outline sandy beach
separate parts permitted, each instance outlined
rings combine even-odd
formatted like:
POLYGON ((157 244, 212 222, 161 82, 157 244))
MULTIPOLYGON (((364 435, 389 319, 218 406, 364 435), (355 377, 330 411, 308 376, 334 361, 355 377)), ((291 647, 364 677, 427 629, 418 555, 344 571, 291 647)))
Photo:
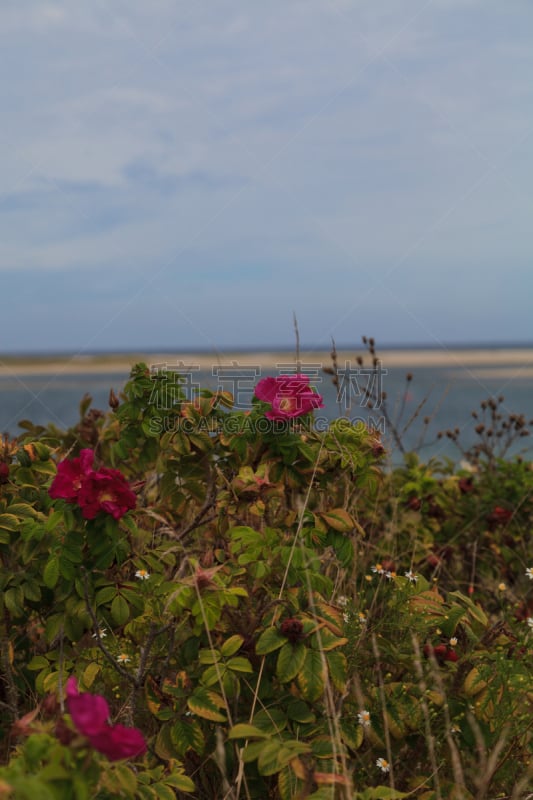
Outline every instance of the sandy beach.
MULTIPOLYGON (((141 361, 151 365, 167 365, 174 368, 180 365, 193 365, 203 369, 210 369, 214 366, 261 366, 262 370, 273 369, 282 364, 286 365, 295 363, 295 354, 287 351, 255 352, 228 351, 216 353, 155 353, 79 355, 61 357, 53 356, 26 357, 18 356, 0 356, 0 377, 34 375, 128 373, 132 365, 141 361)), ((447 367, 451 369, 477 368, 484 377, 501 374, 511 369, 525 376, 533 373, 533 349, 497 349, 385 350, 378 352, 383 367, 413 369, 420 367, 447 367)), ((330 352, 317 350, 302 350, 300 357, 305 372, 305 365, 331 365, 330 352)), ((370 359, 366 351, 338 350, 338 362, 341 368, 347 361, 354 365, 357 355, 362 355, 366 365, 370 365, 370 359)))

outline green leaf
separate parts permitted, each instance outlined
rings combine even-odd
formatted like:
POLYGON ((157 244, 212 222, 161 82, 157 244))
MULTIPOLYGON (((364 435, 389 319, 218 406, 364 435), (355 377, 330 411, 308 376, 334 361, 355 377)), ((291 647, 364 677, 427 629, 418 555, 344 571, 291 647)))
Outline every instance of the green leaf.
POLYGON ((34 518, 36 514, 35 509, 31 505, 24 503, 15 503, 8 506, 6 510, 9 514, 14 514, 20 516, 18 517, 34 518))
POLYGON ((31 601, 36 602, 40 601, 41 597, 41 590, 39 585, 36 581, 32 580, 28 580, 22 586, 23 591, 26 598, 31 601))
POLYGON ((60 510, 56 510, 51 512, 45 523, 44 527, 47 532, 53 532, 63 519, 63 514, 60 510))
POLYGON ((117 764, 114 768, 114 773, 121 787, 127 792, 133 795, 137 787, 137 780, 134 773, 129 766, 122 764, 117 764))
POLYGON ((117 589, 114 585, 112 586, 106 586, 100 589, 96 593, 95 598, 95 602, 97 606, 108 603, 113 600, 117 594, 117 589))
POLYGON ((226 665, 227 669, 239 673, 253 673, 253 668, 248 658, 240 656, 238 656, 229 659, 226 665))
POLYGON ((287 726, 287 716, 281 708, 274 707, 272 708, 262 709, 255 714, 253 718, 253 724, 265 732, 271 734, 278 734, 287 726))
POLYGON ((226 715, 219 710, 225 708, 225 704, 223 698, 213 691, 201 688, 198 688, 188 700, 187 704, 190 710, 202 718, 214 722, 226 722, 226 715))
POLYGON ((14 616, 18 616, 22 615, 24 611, 23 607, 24 597, 21 587, 13 587, 4 592, 4 604, 8 611, 14 616))
POLYGON ((320 627, 310 638, 311 646, 315 649, 326 652, 347 644, 348 638, 337 636, 325 627, 320 627))
POLYGON ((321 653, 313 650, 308 650, 306 656, 304 664, 297 677, 297 682, 304 699, 313 702, 319 699, 323 693, 327 675, 326 670, 321 653))
POLYGON ((345 690, 347 678, 347 660, 344 653, 336 652, 328 652, 326 659, 328 666, 330 677, 336 689, 342 692, 345 690))
POLYGON ((264 747, 264 741, 260 740, 249 743, 242 751, 241 756, 244 763, 250 763, 254 761, 258 758, 262 751, 264 747))
POLYGON ((278 741, 270 741, 264 744, 258 758, 258 770, 261 775, 272 775, 280 771, 283 767, 287 763, 283 757, 283 745, 278 741))
POLYGON ((264 739, 269 738, 270 734, 253 725, 244 723, 239 723, 232 727, 229 732, 228 737, 230 739, 237 739, 260 738, 264 739))
POLYGON ((158 800, 176 800, 176 796, 174 791, 168 786, 160 782, 153 787, 156 788, 158 800))
POLYGON ((175 772, 164 779, 165 785, 170 786, 183 792, 194 792, 196 788, 194 783, 188 776, 181 772, 175 772))
POLYGON ((175 747, 177 755, 181 758, 189 751, 192 750, 198 754, 202 754, 205 746, 204 736, 201 728, 197 720, 189 718, 185 719, 179 720, 174 723, 170 731, 171 740, 175 747))
POLYGON ((236 634, 226 640, 221 647, 220 651, 223 657, 231 657, 239 650, 242 645, 244 641, 244 637, 236 634))
POLYGON ((294 644, 286 641, 279 651, 276 668, 276 674, 281 683, 288 683, 294 679, 302 667, 304 663, 307 651, 305 645, 301 642, 294 644))
POLYGON ((48 668, 49 664, 48 660, 43 656, 34 656, 31 660, 27 665, 27 669, 36 671, 48 668))
POLYGON ((357 751, 364 741, 364 733, 363 726, 346 719, 340 719, 341 737, 343 741, 352 751, 357 751))
POLYGON ((325 521, 328 526, 341 533, 347 533, 353 530, 355 526, 354 521, 350 514, 342 508, 337 508, 327 512, 321 512, 317 515, 325 521))
POLYGON ((91 687, 102 668, 100 665, 92 661, 85 669, 83 673, 83 678, 82 678, 84 686, 88 689, 91 687))
POLYGON ((272 627, 265 630, 258 639, 255 649, 258 655, 264 655, 279 649, 283 644, 287 643, 287 639, 276 627, 272 627))
POLYGON ((259 773, 266 776, 274 774, 278 772, 298 755, 310 752, 311 748, 309 744, 302 742, 292 740, 287 742, 271 741, 263 744, 263 748, 259 756, 257 765, 259 773))
POLYGON ((294 700, 289 703, 287 707, 287 714, 290 719, 301 724, 309 724, 316 721, 315 715, 303 700, 294 700))
POLYGON ((16 531, 21 527, 21 523, 18 517, 12 514, 2 513, 4 514, 0 514, 0 528, 5 530, 12 531, 16 531))
POLYGON ((118 626, 126 623, 130 615, 129 607, 125 599, 120 595, 116 595, 111 605, 111 616, 118 626))

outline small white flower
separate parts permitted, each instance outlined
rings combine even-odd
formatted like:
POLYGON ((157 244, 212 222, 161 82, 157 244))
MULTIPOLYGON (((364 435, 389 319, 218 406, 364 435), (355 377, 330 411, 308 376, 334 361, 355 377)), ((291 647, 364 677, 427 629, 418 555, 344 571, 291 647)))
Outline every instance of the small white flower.
POLYGON ((117 662, 120 664, 125 664, 131 661, 131 659, 127 654, 121 653, 117 658, 117 662))
POLYGON ((141 580, 147 580, 150 578, 150 574, 147 570, 143 569, 140 569, 135 572, 135 577, 141 580))
POLYGON ((394 578, 396 578, 397 574, 395 571, 387 571, 385 572, 385 576, 388 580, 392 580, 394 578))
POLYGON ((92 634, 92 638, 99 639, 105 638, 107 635, 106 629, 103 627, 99 627, 97 631, 98 632, 96 632, 92 634))
POLYGON ((385 574, 385 570, 380 562, 371 567, 371 571, 380 575, 381 575, 385 574))
POLYGON ((342 595, 337 598, 337 601, 338 605, 344 608, 346 607, 348 603, 348 599, 346 596, 342 595))
POLYGON ((362 612, 358 612, 358 620, 361 625, 366 625, 367 621, 367 619, 366 615, 362 612))
POLYGON ((453 647, 457 645, 458 641, 456 637, 452 637, 449 641, 450 646, 453 647))
POLYGON ((384 758, 378 758, 376 761, 376 766, 384 773, 388 773, 390 770, 390 765, 388 761, 384 758))
POLYGON ((528 567, 530 568, 527 568, 525 573, 527 577, 531 580, 533 580, 533 567, 528 567))
POLYGON ((410 583, 415 584, 417 583, 418 577, 412 570, 410 570, 404 573, 405 577, 409 580, 410 583))
POLYGON ((343 612, 343 619, 346 624, 348 624, 350 620, 350 614, 345 612, 344 614, 343 612))
POLYGON ((527 625, 531 628, 533 629, 533 617, 529 617, 527 620, 527 625))
POLYGON ((369 727, 371 723, 370 720, 370 712, 367 710, 363 710, 358 713, 358 723, 364 727, 369 727))

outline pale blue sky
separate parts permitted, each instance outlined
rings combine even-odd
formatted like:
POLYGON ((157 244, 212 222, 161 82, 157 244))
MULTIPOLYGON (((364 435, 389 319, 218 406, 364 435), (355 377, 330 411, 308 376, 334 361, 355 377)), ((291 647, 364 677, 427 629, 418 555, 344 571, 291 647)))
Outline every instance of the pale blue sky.
POLYGON ((5 0, 0 9, 2 125, 0 129, 0 351, 174 349, 292 346, 292 311, 297 313, 303 345, 328 347, 332 335, 339 344, 358 344, 363 333, 382 343, 444 345, 466 342, 532 342, 533 278, 533 4, 528 0, 201 0, 5 0))

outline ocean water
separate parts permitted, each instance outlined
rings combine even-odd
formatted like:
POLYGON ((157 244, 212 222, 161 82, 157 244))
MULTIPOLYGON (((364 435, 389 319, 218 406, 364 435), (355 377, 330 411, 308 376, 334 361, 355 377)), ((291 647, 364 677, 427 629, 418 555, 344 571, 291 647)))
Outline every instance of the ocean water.
MULTIPOLYGON (((533 418, 533 371, 515 366, 487 369, 486 365, 478 367, 417 367, 412 370, 413 380, 406 381, 407 368, 403 367, 390 367, 381 376, 353 370, 342 375, 339 398, 329 376, 316 369, 311 381, 324 399, 324 408, 316 411, 317 425, 324 427, 333 418, 342 415, 354 421, 365 420, 382 433, 383 440, 393 450, 396 461, 399 456, 398 446, 394 442, 388 418, 394 422, 406 450, 417 449, 425 460, 431 456, 450 457, 457 461, 463 456, 447 437, 438 438, 438 431, 459 428, 461 442, 465 449, 478 439, 473 429, 478 423, 471 414, 488 397, 504 396, 500 411, 504 417, 511 413, 524 414, 528 420, 533 418), (370 409, 365 402, 364 392, 372 381, 387 394, 385 414, 383 407, 370 409)), ((93 397, 92 406, 107 411, 110 387, 119 395, 128 377, 127 372, 103 373, 81 371, 77 374, 0 376, 0 431, 15 435, 22 431, 18 424, 24 418, 41 425, 52 423, 61 428, 71 427, 79 420, 79 402, 86 392, 93 397)), ((186 395, 197 385, 214 390, 218 385, 234 394, 240 409, 249 407, 254 385, 260 377, 254 368, 230 375, 227 371, 214 376, 212 370, 197 370, 186 376, 183 386, 186 395)), ((519 440, 511 451, 533 458, 533 436, 519 440)), ((263 369, 260 376, 278 374, 275 369, 263 369)))

